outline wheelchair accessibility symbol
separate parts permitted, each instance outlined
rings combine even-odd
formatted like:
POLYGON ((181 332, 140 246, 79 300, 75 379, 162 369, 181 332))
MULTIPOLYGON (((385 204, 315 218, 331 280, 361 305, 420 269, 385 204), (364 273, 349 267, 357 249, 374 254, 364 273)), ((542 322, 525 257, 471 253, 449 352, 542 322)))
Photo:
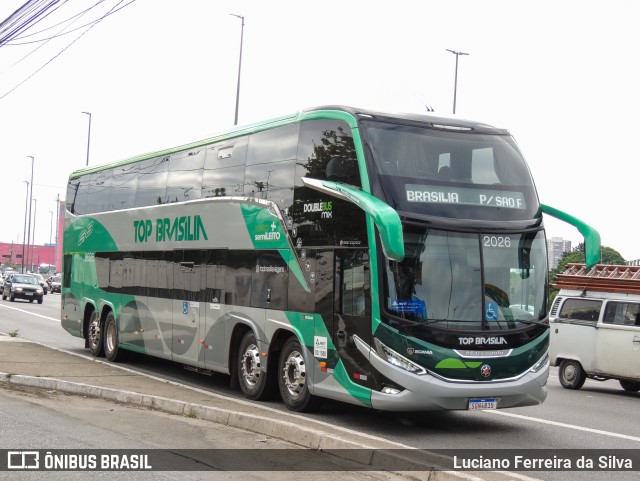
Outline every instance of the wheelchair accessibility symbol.
POLYGON ((498 320, 498 306, 496 303, 490 302, 486 302, 485 307, 485 319, 488 320, 498 320))

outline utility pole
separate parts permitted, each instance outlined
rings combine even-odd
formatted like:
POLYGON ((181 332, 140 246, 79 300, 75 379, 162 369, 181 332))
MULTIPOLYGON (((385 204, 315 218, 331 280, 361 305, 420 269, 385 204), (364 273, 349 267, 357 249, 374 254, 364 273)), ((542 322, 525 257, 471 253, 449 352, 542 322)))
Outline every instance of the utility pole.
MULTIPOLYGON (((31 181, 29 185, 30 189, 29 198, 29 215, 28 232, 27 236, 28 242, 27 249, 30 253, 31 228, 31 219, 32 197, 33 186, 34 164, 34 156, 26 156, 31 159, 32 163, 31 170, 31 181)), ((27 267, 30 265, 27 261, 27 267)), ((28 260, 31 259, 29 255, 28 260)), ((24 257, 24 251, 23 254, 24 257)))
POLYGON ((241 19, 241 39, 240 43, 239 64, 238 68, 237 89, 236 100, 234 125, 237 125, 238 121, 239 100, 240 88, 241 69, 242 59, 243 40, 244 20, 244 16, 233 14, 229 14, 231 15, 240 19, 241 19))
POLYGON ((91 122, 92 116, 91 112, 84 112, 84 111, 80 113, 82 113, 88 115, 88 128, 87 145, 86 162, 86 166, 90 165, 89 164, 90 143, 91 135, 91 122))
POLYGON ((460 55, 469 55, 468 53, 460 52, 448 49, 445 49, 448 51, 452 53, 456 56, 455 71, 454 89, 453 110, 453 114, 455 114, 456 110, 456 104, 457 88, 458 66, 458 59, 460 55))

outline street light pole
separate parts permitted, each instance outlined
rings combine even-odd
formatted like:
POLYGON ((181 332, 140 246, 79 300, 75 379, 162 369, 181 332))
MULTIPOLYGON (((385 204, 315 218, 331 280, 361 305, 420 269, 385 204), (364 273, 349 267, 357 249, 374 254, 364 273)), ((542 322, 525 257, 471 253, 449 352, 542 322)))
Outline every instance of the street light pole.
MULTIPOLYGON (((30 253, 31 228, 31 216, 32 196, 33 186, 34 164, 34 156, 26 156, 32 160, 31 173, 30 191, 29 196, 29 212, 28 233, 27 237, 28 239, 28 243, 27 248, 30 253)), ((27 267, 29 265, 27 262, 27 267)), ((24 257, 24 251, 23 254, 24 257)), ((30 259, 30 257, 27 258, 30 259)))
POLYGON ((233 14, 229 14, 231 15, 240 19, 241 19, 241 37, 239 59, 237 86, 236 102, 235 111, 235 116, 234 125, 237 125, 238 121, 239 100, 240 86, 241 70, 242 58, 243 40, 244 20, 244 16, 233 14))
POLYGON ((448 51, 452 53, 456 56, 455 70, 454 91, 453 110, 453 114, 455 114, 456 110, 456 104, 457 88, 458 66, 458 59, 460 55, 469 55, 468 53, 460 52, 448 49, 445 49, 448 51))
POLYGON ((23 229, 22 262, 22 267, 21 272, 24 273, 25 259, 25 245, 26 239, 27 217, 27 211, 29 196, 29 191, 30 181, 22 181, 26 183, 25 209, 24 225, 23 229))
POLYGON ((89 164, 90 143, 91 131, 91 122, 92 114, 89 112, 80 112, 87 115, 89 119, 88 126, 87 149, 86 158, 86 166, 90 165, 89 164))
POLYGON ((37 216, 37 199, 33 199, 34 204, 35 204, 34 208, 33 223, 33 234, 31 248, 32 249, 31 254, 31 267, 33 268, 34 261, 35 245, 36 220, 37 216))
POLYGON ((58 232, 59 226, 59 222, 60 200, 60 196, 61 195, 57 194, 56 205, 56 236, 54 263, 56 267, 56 272, 58 271, 58 267, 57 269, 58 263, 58 244, 59 230, 58 232))

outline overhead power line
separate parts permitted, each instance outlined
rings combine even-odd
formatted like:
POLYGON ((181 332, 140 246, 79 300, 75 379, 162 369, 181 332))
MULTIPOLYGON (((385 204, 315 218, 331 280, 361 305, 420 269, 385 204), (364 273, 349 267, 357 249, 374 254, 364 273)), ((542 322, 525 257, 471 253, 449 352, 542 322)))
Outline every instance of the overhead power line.
MULTIPOLYGON (((56 4, 61 0, 30 0, 17 10, 13 14, 0 24, 0 48, 7 40, 2 41, 2 39, 12 39, 17 37, 17 32, 22 32, 26 31, 26 26, 32 26, 40 20, 35 21, 48 9, 56 4), (36 7, 43 7, 39 10, 33 12, 36 7), (9 33, 2 34, 5 32, 13 32, 9 33)), ((13 92, 38 73, 75 43, 106 17, 127 6, 136 0, 130 0, 125 4, 120 6, 125 0, 121 0, 96 20, 88 24, 88 27, 79 35, 46 62, 12 88, 0 96, 0 101, 13 92)), ((75 15, 69 19, 75 18, 74 22, 89 11, 105 0, 100 0, 90 8, 81 13, 75 15)), ((29 53, 23 59, 30 55, 42 46, 42 44, 29 53)), ((46 42, 58 36, 58 35, 42 41, 46 42)), ((64 3, 69 0, 64 0, 64 3)))

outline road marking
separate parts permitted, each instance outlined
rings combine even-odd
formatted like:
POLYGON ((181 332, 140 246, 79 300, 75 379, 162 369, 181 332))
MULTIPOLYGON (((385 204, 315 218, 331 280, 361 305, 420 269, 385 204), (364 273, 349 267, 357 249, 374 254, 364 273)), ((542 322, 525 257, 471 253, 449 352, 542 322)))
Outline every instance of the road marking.
POLYGON ((584 427, 565 423, 542 419, 511 413, 492 410, 485 410, 484 412, 535 422, 571 429, 581 431, 613 437, 633 441, 640 442, 640 437, 633 436, 584 427))
POLYGON ((22 312, 31 315, 39 317, 60 323, 61 322, 59 319, 53 318, 46 316, 22 309, 10 306, 8 306, 4 304, 0 304, 0 308, 1 307, 22 312))

